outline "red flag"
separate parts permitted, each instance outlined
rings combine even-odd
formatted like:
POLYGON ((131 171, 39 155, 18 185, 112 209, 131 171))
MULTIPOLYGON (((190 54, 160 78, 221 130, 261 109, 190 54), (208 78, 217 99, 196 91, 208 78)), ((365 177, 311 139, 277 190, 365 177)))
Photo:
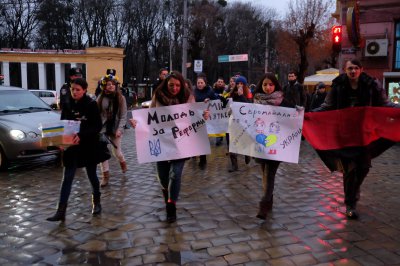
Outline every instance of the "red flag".
POLYGON ((304 118, 303 131, 303 135, 312 146, 318 150, 335 150, 348 147, 364 147, 381 138, 395 142, 400 142, 400 108, 378 107, 354 107, 343 109, 330 111, 306 113, 304 118))

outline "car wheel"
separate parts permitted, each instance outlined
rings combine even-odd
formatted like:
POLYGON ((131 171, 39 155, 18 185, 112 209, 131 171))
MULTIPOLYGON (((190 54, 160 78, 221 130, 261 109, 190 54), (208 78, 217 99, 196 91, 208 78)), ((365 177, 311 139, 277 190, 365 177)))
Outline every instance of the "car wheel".
POLYGON ((0 170, 4 170, 6 169, 8 165, 8 161, 1 147, 0 148, 0 170))

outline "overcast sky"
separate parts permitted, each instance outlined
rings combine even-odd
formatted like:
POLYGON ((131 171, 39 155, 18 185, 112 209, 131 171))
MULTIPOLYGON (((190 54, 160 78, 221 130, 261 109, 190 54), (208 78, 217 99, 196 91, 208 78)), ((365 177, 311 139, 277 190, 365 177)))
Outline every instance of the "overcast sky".
POLYGON ((230 2, 241 2, 246 3, 250 2, 258 5, 262 5, 266 7, 273 8, 277 11, 279 15, 283 16, 286 12, 287 7, 288 3, 291 0, 255 0, 251 1, 245 0, 228 0, 228 4, 230 2))

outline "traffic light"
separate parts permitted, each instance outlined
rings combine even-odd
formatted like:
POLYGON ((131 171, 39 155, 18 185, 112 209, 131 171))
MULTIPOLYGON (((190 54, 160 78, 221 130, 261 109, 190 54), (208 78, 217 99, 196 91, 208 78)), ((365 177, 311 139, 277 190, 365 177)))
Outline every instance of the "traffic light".
POLYGON ((0 85, 3 85, 4 81, 4 75, 0 74, 0 85))
POLYGON ((341 50, 342 36, 342 26, 340 25, 338 26, 333 26, 332 29, 332 47, 333 51, 338 52, 342 51, 341 50))

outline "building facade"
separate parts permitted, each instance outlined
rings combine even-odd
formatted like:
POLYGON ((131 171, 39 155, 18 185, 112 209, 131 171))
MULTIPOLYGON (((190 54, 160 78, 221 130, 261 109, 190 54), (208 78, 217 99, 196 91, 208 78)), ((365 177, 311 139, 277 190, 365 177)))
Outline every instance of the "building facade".
POLYGON ((341 50, 339 53, 339 68, 342 68, 343 64, 347 59, 356 58, 362 61, 365 72, 379 79, 383 84, 391 100, 397 102, 400 97, 400 90, 399 86, 400 78, 400 0, 364 0, 360 1, 348 0, 336 0, 336 10, 333 15, 336 19, 338 24, 342 25, 342 37, 341 50))
POLYGON ((4 77, 4 85, 18 86, 27 89, 44 89, 60 91, 61 86, 68 80, 68 72, 71 67, 78 67, 82 68, 84 75, 89 85, 88 92, 93 94, 97 86, 99 79, 106 74, 106 70, 110 68, 115 69, 121 83, 123 82, 123 62, 124 56, 122 48, 100 47, 91 47, 84 50, 44 50, 18 49, 0 48, 0 72, 4 77))

